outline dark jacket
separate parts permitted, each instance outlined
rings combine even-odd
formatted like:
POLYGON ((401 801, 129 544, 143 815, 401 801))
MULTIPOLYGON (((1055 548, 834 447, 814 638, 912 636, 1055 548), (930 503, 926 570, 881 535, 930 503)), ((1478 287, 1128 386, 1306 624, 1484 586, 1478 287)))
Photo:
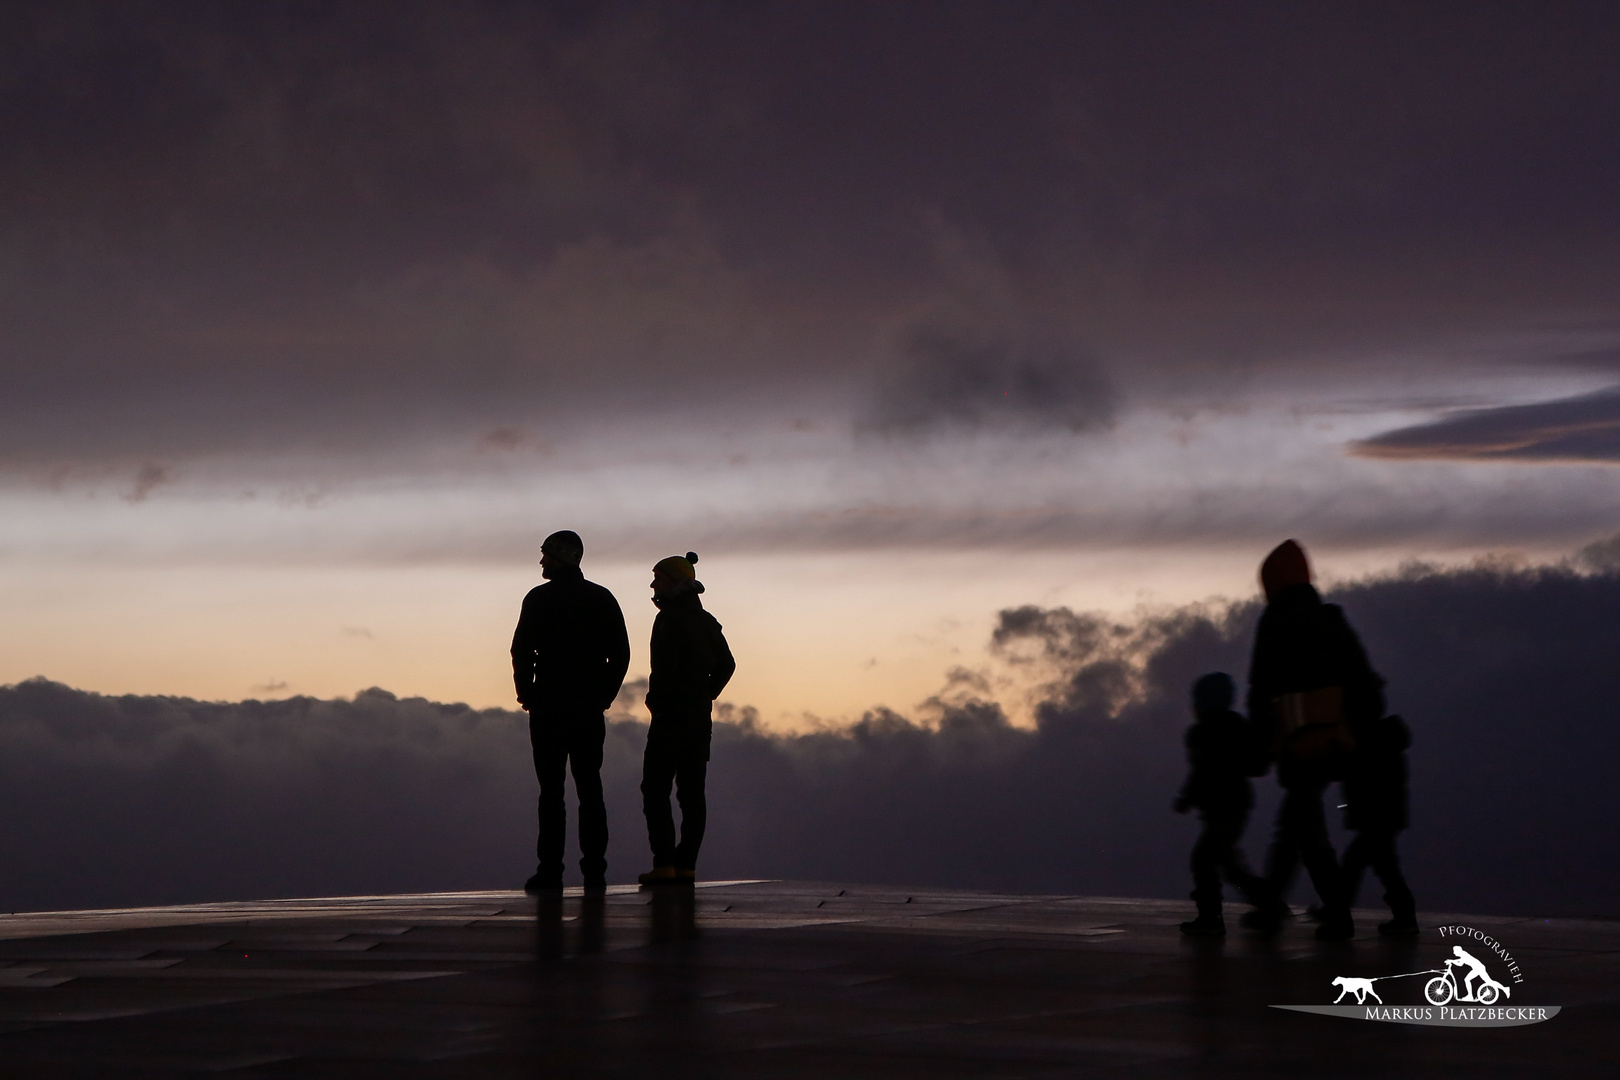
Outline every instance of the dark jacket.
POLYGON ((1400 716, 1388 716, 1352 725, 1357 747, 1350 758, 1342 786, 1346 804, 1345 827, 1352 830, 1399 831, 1408 825, 1408 769, 1406 753, 1411 744, 1410 730, 1400 716))
POLYGON ((735 662, 719 623, 702 606, 696 589, 689 587, 657 601, 660 609, 651 634, 649 686, 645 704, 653 714, 698 713, 709 716, 712 701, 720 694, 735 671, 735 662))
MULTIPOLYGON (((1337 605, 1323 603, 1316 589, 1308 583, 1286 587, 1268 603, 1257 629, 1249 676, 1248 714, 1258 731, 1269 743, 1279 724, 1274 701, 1283 695, 1334 687, 1343 689, 1343 717, 1351 728, 1384 715, 1383 681, 1372 669, 1362 645, 1337 605)), ((1320 783, 1336 777, 1343 764, 1303 767, 1284 756, 1279 760, 1279 780, 1287 787, 1297 782, 1320 783)))
POLYGON ((629 662, 629 643, 622 613, 615 598, 608 589, 585 580, 577 567, 553 569, 553 579, 527 593, 511 647, 515 687, 519 701, 532 712, 604 712, 611 706, 621 687, 629 662))
POLYGON ((1248 776, 1253 755, 1250 727, 1243 717, 1230 710, 1200 716, 1186 731, 1185 738, 1190 771, 1179 798, 1188 805, 1209 813, 1250 809, 1253 804, 1252 788, 1248 776))

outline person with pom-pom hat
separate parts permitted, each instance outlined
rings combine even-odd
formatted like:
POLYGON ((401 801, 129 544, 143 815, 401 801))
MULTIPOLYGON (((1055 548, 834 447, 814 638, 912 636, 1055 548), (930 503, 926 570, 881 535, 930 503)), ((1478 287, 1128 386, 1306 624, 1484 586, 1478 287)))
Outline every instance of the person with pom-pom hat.
POLYGON ((695 574, 696 552, 661 559, 653 568, 653 602, 660 608, 651 635, 649 682, 646 703, 651 715, 641 788, 654 868, 638 878, 644 886, 692 883, 706 824, 705 786, 712 731, 712 704, 735 672, 735 662, 719 623, 704 609, 699 596, 706 590, 695 574), (682 812, 678 842, 670 800, 672 786, 682 812))

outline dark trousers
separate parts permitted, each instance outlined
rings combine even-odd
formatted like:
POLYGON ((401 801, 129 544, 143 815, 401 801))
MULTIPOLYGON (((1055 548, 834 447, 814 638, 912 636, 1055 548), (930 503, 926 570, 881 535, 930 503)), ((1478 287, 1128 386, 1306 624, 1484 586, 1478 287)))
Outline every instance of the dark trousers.
POLYGON ((1401 869, 1396 848, 1397 828, 1375 828, 1359 830, 1345 851, 1342 870, 1344 902, 1348 905, 1354 903, 1365 869, 1371 868, 1385 888, 1384 898, 1396 919, 1415 919, 1415 900, 1401 869))
POLYGON ((654 866, 694 869, 706 826, 705 785, 712 727, 708 714, 663 716, 653 715, 646 748, 641 790, 654 866), (680 835, 678 844, 670 799, 672 785, 681 811, 680 835))
POLYGON ((538 805, 537 873, 544 877, 563 876, 566 836, 565 771, 571 765, 579 806, 580 869, 588 881, 605 875, 608 826, 600 774, 605 738, 605 721, 602 713, 531 713, 530 730, 534 764, 540 790, 538 805))
POLYGON ((1204 810, 1202 814, 1203 830, 1192 850, 1190 860, 1194 884, 1193 897, 1201 917, 1218 917, 1222 912, 1222 875, 1242 893, 1247 901, 1257 907, 1267 906, 1270 896, 1266 881, 1251 870, 1244 855, 1238 846, 1250 814, 1247 808, 1204 810))
POLYGON ((1297 784, 1284 788, 1284 797, 1279 810, 1274 837, 1267 856, 1266 879, 1273 895, 1280 901, 1284 899, 1302 861, 1324 908, 1331 912, 1339 912, 1348 906, 1343 900, 1339 864, 1328 835, 1323 803, 1324 784, 1297 784))

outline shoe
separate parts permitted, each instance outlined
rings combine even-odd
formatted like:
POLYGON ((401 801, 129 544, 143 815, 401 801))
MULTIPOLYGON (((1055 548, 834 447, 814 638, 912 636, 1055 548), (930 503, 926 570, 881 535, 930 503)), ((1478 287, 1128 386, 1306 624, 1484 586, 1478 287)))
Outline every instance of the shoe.
POLYGON ((605 892, 606 886, 605 876, 590 876, 585 879, 584 886, 585 893, 600 893, 605 892))
POLYGON ((651 871, 638 875, 638 883, 644 887, 683 883, 682 871, 671 866, 654 867, 651 871))
POLYGON ((1414 937, 1419 935, 1420 929, 1415 917, 1397 917, 1390 920, 1379 923, 1377 928, 1379 935, 1387 937, 1414 937))
POLYGON ((524 886, 524 892, 529 895, 536 895, 552 892, 561 892, 563 884, 560 876, 552 876, 536 873, 527 880, 524 886))
POLYGON ((1337 941, 1346 940, 1353 937, 1355 932, 1353 921, 1348 914, 1336 915, 1324 913, 1322 920, 1316 929, 1315 936, 1318 940, 1329 941, 1337 941))
POLYGON ((695 868, 677 867, 676 872, 679 879, 684 882, 689 883, 695 882, 695 868))
POLYGON ((1273 906, 1259 907, 1243 914, 1239 919, 1240 925, 1267 937, 1273 936, 1280 931, 1282 920, 1292 917, 1293 913, 1287 905, 1279 903, 1273 906))
POLYGON ((1181 933, 1190 937, 1209 938, 1215 938, 1227 936, 1223 917, 1217 916, 1200 916, 1194 920, 1180 923, 1180 929, 1181 933))

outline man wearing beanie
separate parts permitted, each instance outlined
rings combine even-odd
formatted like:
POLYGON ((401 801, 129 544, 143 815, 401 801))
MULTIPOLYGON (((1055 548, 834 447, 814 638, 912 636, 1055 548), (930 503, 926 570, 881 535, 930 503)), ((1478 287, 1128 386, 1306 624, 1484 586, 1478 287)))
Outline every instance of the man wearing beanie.
POLYGON ((653 602, 660 608, 651 635, 649 686, 646 701, 651 716, 641 788, 654 868, 638 877, 643 886, 690 883, 695 880, 695 866, 706 823, 705 782, 712 730, 712 701, 722 692, 736 666, 720 625, 703 607, 699 598, 705 587, 695 577, 696 552, 662 559, 653 569, 653 602), (682 812, 678 843, 670 800, 672 784, 682 812))
POLYGON ((1274 933, 1287 910, 1282 901, 1299 864, 1303 862, 1322 903, 1322 920, 1316 935, 1324 939, 1346 939, 1355 933, 1338 863, 1328 836, 1322 798, 1327 784, 1341 777, 1354 743, 1349 731, 1361 721, 1383 716, 1383 680, 1372 670, 1362 645, 1338 606, 1324 603, 1313 585, 1306 555, 1296 540, 1279 545, 1262 564, 1261 579, 1267 602, 1257 629, 1249 677, 1248 716, 1268 742, 1284 794, 1267 862, 1266 875, 1275 905, 1255 912, 1244 921, 1265 933, 1274 933))
POLYGON ((588 890, 605 888, 607 819, 600 776, 605 738, 605 713, 619 692, 629 661, 628 637, 620 608, 610 591, 584 579, 580 567, 584 545, 576 533, 562 530, 545 538, 540 563, 546 582, 527 593, 511 647, 517 701, 528 711, 534 765, 539 783, 537 869, 524 888, 532 894, 562 889, 566 838, 565 771, 571 765, 579 802, 580 867, 588 890))

